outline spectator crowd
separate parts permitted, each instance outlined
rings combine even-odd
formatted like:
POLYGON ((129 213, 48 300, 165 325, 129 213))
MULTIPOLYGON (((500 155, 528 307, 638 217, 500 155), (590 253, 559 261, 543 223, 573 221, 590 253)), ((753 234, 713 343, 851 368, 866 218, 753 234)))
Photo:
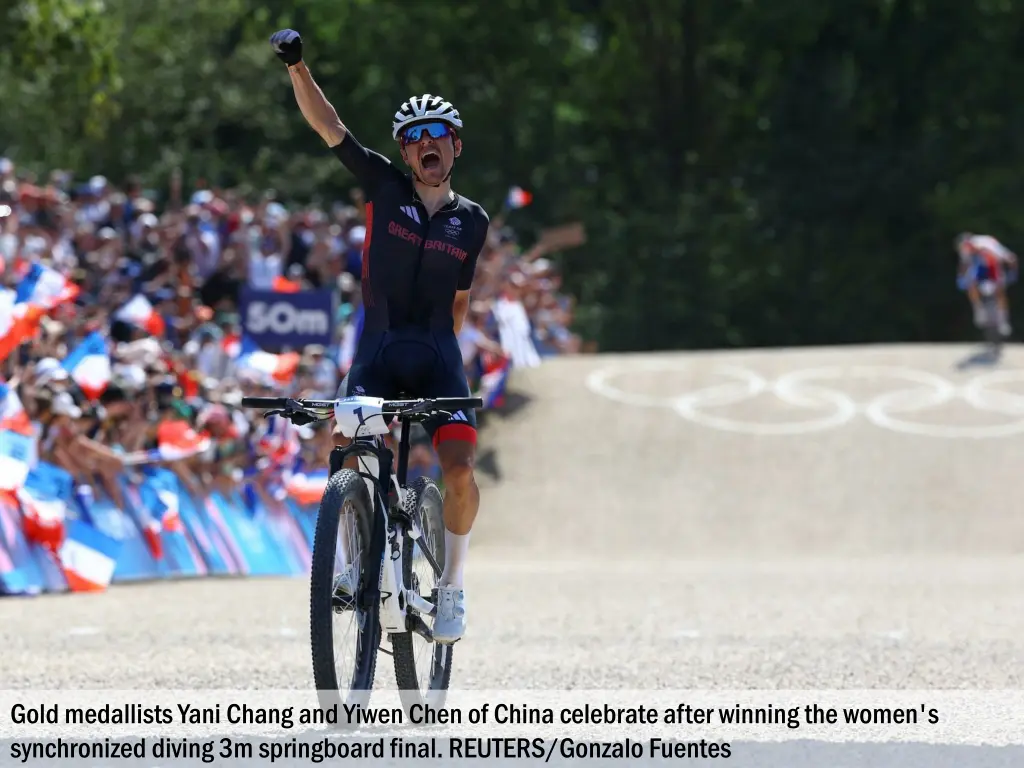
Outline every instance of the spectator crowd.
MULTIPOLYGON (((325 467, 331 444, 329 424, 297 428, 278 419, 263 420, 240 408, 242 394, 333 397, 352 359, 361 313, 360 275, 365 226, 362 194, 329 208, 289 208, 267 193, 255 199, 231 190, 200 188, 185 199, 177 177, 166 196, 157 195, 130 178, 118 187, 100 175, 83 182, 57 170, 42 180, 21 172, 10 159, 0 158, 0 453, 5 465, 43 461, 70 473, 79 494, 104 495, 123 509, 119 477, 141 463, 164 463, 196 494, 236 487, 244 480, 259 493, 316 498, 315 486, 302 486, 302 479, 325 467), (335 292, 335 327, 332 343, 293 350, 250 350, 240 309, 240 293, 248 288, 288 293, 317 289, 335 292)), ((583 242, 580 227, 556 227, 525 250, 504 221, 509 210, 523 203, 525 192, 514 188, 502 213, 494 216, 486 247, 479 260, 470 310, 459 340, 471 385, 492 407, 499 405, 509 369, 538 365, 544 356, 581 352, 581 339, 572 332, 573 300, 560 292, 561 278, 547 254, 583 242)), ((409 471, 438 475, 433 449, 421 435, 415 440, 409 471)), ((2 485, 13 491, 19 474, 7 471, 2 485)))

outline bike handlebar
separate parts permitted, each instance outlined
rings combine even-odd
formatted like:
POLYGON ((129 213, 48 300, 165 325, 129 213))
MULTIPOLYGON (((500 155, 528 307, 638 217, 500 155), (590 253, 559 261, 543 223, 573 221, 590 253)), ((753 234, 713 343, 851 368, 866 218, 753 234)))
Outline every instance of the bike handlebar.
MULTIPOLYGON (((385 400, 382 406, 382 415, 386 418, 419 416, 425 418, 439 411, 453 411, 472 408, 483 408, 482 398, 467 397, 440 397, 405 400, 385 400)), ((283 415, 287 418, 289 413, 295 413, 294 405, 305 412, 332 411, 336 400, 307 400, 282 397, 243 397, 241 407, 283 411, 283 415)))
POLYGON ((262 408, 271 409, 284 407, 288 398, 270 397, 242 397, 242 407, 253 408, 262 408))

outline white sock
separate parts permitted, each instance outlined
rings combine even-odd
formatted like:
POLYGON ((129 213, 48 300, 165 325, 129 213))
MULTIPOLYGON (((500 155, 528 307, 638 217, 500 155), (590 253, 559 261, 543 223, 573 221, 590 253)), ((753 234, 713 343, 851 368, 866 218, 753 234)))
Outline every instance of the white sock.
POLYGON ((455 534, 445 528, 445 560, 444 569, 439 584, 441 585, 462 588, 463 584, 463 570, 469 547, 470 533, 462 535, 455 534))

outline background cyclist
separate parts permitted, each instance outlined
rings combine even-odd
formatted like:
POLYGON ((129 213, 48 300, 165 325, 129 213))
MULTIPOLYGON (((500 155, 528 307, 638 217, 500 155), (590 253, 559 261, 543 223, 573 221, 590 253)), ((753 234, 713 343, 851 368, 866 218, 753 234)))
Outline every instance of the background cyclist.
MULTIPOLYGON (((298 32, 286 28, 270 37, 275 53, 287 66, 297 102, 305 119, 355 177, 364 191, 367 209, 361 284, 366 316, 351 368, 338 394, 394 398, 404 394, 411 397, 468 397, 470 393, 457 338, 465 320, 477 259, 486 241, 490 219, 478 204, 452 191, 450 181, 454 163, 462 150, 460 114, 449 101, 430 94, 412 97, 401 105, 393 119, 392 134, 411 173, 405 173, 384 156, 362 146, 342 122, 302 61, 302 41, 298 32)), ((476 416, 471 410, 438 418, 424 424, 438 452, 444 482, 445 566, 438 587, 438 609, 432 632, 436 641, 450 644, 464 636, 466 621, 463 569, 468 551, 470 532, 479 507, 479 493, 473 473, 476 443, 476 416)), ((338 445, 349 442, 340 434, 335 434, 338 445)))
POLYGON ((985 320, 978 285, 988 279, 994 283, 999 313, 999 332, 1004 336, 1009 336, 1011 332, 1006 284, 1016 280, 1018 263, 1016 255, 993 237, 964 232, 955 239, 955 246, 959 255, 958 284, 967 293, 974 311, 975 326, 981 327, 985 320))

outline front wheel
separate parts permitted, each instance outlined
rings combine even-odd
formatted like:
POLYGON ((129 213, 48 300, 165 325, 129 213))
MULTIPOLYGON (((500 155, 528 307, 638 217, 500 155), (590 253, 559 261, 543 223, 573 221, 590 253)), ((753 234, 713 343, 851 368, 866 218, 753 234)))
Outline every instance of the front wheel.
POLYGON ((337 711, 339 725, 354 724, 356 710, 368 704, 374 680, 376 660, 381 634, 377 603, 366 610, 358 609, 353 595, 358 595, 360 586, 377 575, 366 573, 365 563, 374 561, 364 554, 371 542, 373 508, 364 478, 352 470, 341 469, 330 477, 320 504, 315 532, 311 566, 310 597, 310 624, 313 673, 321 709, 337 711), (346 566, 350 563, 355 565, 346 575, 346 566))
MULTIPOLYGON (((429 642, 417 633, 407 632, 391 635, 396 680, 401 700, 407 713, 416 705, 442 708, 447 696, 452 664, 452 646, 429 642)), ((420 550, 420 546, 429 548, 435 563, 442 569, 445 561, 445 545, 442 496, 436 484, 427 477, 420 477, 406 490, 407 509, 418 522, 423 535, 418 542, 405 535, 403 546, 403 582, 407 588, 414 589, 423 597, 436 604, 435 590, 442 572, 434 568, 420 550)), ((422 617, 428 625, 433 625, 432 617, 422 617)))

